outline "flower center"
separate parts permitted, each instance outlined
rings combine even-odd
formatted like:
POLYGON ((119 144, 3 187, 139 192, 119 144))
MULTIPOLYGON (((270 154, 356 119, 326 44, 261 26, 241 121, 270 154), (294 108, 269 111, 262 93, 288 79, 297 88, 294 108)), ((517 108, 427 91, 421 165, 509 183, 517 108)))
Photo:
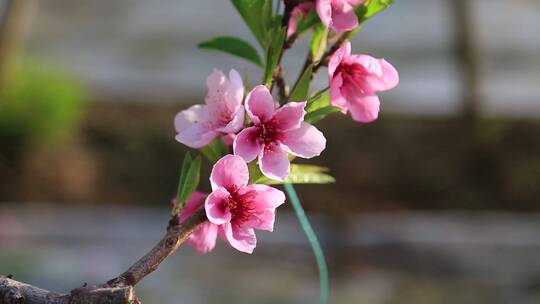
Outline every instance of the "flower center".
POLYGON ((366 68, 359 64, 341 64, 336 70, 336 74, 340 72, 343 79, 344 85, 351 85, 359 89, 364 87, 366 74, 366 68))
POLYGON ((231 221, 240 222, 245 222, 253 215, 255 211, 250 205, 250 200, 252 196, 248 193, 243 195, 239 195, 238 193, 233 193, 235 194, 231 194, 227 203, 227 207, 231 215, 231 221))
POLYGON ((281 133, 277 127, 277 123, 274 119, 270 120, 270 121, 256 125, 257 133, 257 139, 260 145, 268 146, 277 141, 281 139, 281 133))

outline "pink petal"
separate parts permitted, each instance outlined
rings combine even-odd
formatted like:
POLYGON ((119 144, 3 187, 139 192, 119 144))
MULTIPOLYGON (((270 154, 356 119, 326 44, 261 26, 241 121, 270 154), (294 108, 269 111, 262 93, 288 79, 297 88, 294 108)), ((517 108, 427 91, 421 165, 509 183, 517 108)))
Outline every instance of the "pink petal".
POLYGON ((174 121, 175 129, 178 133, 179 132, 188 128, 194 124, 201 122, 205 122, 209 120, 204 105, 193 105, 187 109, 178 113, 175 117, 174 121))
POLYGON ((274 228, 275 218, 275 209, 266 209, 261 211, 260 211, 255 214, 251 216, 245 224, 245 227, 249 227, 272 232, 274 228))
POLYGON ((306 102, 289 102, 277 110, 271 120, 279 130, 284 131, 291 129, 298 128, 303 120, 306 113, 304 109, 306 105, 306 102))
POLYGON ((266 121, 271 118, 274 113, 276 106, 276 104, 271 94, 266 86, 262 85, 258 85, 250 92, 246 98, 246 110, 252 121, 256 124, 266 121))
POLYGON ((343 113, 347 113, 347 102, 345 98, 342 94, 341 92, 341 88, 343 84, 343 79, 341 73, 336 74, 331 80, 330 85, 330 97, 332 105, 336 106, 336 107, 340 108, 341 112, 343 113))
POLYGON ((213 250, 216 244, 217 235, 219 226, 209 222, 203 224, 190 235, 187 241, 187 243, 196 249, 200 254, 204 254, 209 252, 213 250))
POLYGON ((311 158, 319 155, 325 148, 326 144, 326 140, 323 134, 315 127, 307 123, 303 122, 300 128, 291 130, 285 133, 285 137, 282 142, 292 154, 304 158, 311 158))
POLYGON ((203 122, 194 124, 186 129, 182 130, 176 135, 175 139, 180 142, 192 148, 200 148, 207 145, 214 139, 219 136, 219 133, 213 130, 212 126, 208 123, 203 122))
POLYGON ((321 20, 321 21, 326 27, 330 27, 330 25, 332 22, 332 6, 331 4, 332 0, 317 0, 316 3, 316 10, 318 15, 321 20))
POLYGON ((389 63, 383 59, 378 59, 381 69, 381 75, 376 83, 375 81, 371 84, 375 91, 384 91, 389 90, 397 86, 399 82, 399 75, 396 69, 389 63))
POLYGON ((243 97, 243 85, 239 74, 232 69, 229 74, 232 79, 228 80, 221 70, 214 69, 207 79, 207 85, 208 91, 205 99, 207 106, 208 115, 214 122, 223 123, 228 123, 241 105, 243 97))
POLYGON ((208 194, 196 191, 191 194, 183 208, 179 218, 179 222, 181 223, 184 221, 193 214, 201 207, 203 206, 205 199, 208 194))
POLYGON ((294 8, 291 14, 287 30, 287 37, 289 37, 295 33, 296 32, 298 19, 300 14, 297 8, 294 8))
POLYGON ((232 146, 234 141, 236 137, 236 135, 234 134, 228 134, 221 137, 222 143, 228 146, 232 146))
POLYGON ((268 209, 269 208, 274 209, 278 207, 284 203, 286 198, 283 192, 273 187, 267 185, 259 184, 252 184, 242 188, 246 191, 255 191, 256 193, 253 202, 254 207, 258 210, 268 209))
POLYGON ((227 189, 231 193, 248 183, 249 177, 249 171, 246 163, 240 156, 232 155, 226 155, 216 162, 211 173, 210 179, 212 188, 214 190, 220 187, 227 189))
POLYGON ((363 95, 355 98, 349 102, 349 110, 354 120, 359 122, 366 123, 371 122, 377 119, 380 105, 379 98, 375 95, 363 95))
POLYGON ((345 41, 339 49, 334 52, 329 61, 328 68, 329 78, 332 79, 336 69, 343 60, 345 58, 351 54, 351 45, 349 41, 345 41))
POLYGON ((208 220, 212 223, 217 224, 221 224, 230 223, 232 216, 230 212, 227 207, 229 201, 230 195, 228 191, 224 188, 216 188, 213 192, 208 195, 205 202, 205 209, 208 220))
POLYGON ((331 26, 333 30, 339 33, 348 31, 352 30, 358 26, 358 19, 354 11, 354 8, 350 5, 344 0, 336 0, 334 5, 332 7, 332 21, 331 26))
POLYGON ((244 95, 244 87, 242 79, 239 73, 234 69, 229 70, 229 80, 227 88, 227 102, 231 109, 236 108, 242 103, 244 95))
POLYGON ((269 178, 276 180, 285 180, 288 175, 290 171, 290 162, 287 154, 279 144, 275 143, 269 146, 265 146, 262 155, 259 159, 259 163, 260 167, 262 173, 269 178))
POLYGON ((231 246, 239 251, 251 254, 255 248, 257 242, 255 233, 252 228, 242 228, 228 223, 221 226, 221 228, 226 239, 231 246))
POLYGON ((250 127, 241 131, 236 137, 233 144, 233 148, 234 154, 239 156, 243 158, 245 162, 250 162, 254 160, 262 151, 262 147, 259 143, 257 137, 257 129, 254 127, 250 127))
POLYGON ((242 129, 244 122, 244 110, 243 106, 239 106, 237 111, 232 118, 232 120, 226 125, 224 127, 218 128, 215 130, 217 131, 228 134, 233 134, 237 132, 242 129))

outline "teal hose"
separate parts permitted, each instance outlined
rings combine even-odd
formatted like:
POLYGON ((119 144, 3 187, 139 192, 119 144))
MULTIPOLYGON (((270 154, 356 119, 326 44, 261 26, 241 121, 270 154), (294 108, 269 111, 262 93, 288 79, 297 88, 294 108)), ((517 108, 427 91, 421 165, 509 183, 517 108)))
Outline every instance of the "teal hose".
POLYGON ((320 304, 328 304, 329 286, 328 271, 323 251, 315 233, 303 209, 294 187, 290 184, 284 184, 285 189, 289 197, 295 212, 311 246, 315 256, 318 268, 320 283, 320 304))

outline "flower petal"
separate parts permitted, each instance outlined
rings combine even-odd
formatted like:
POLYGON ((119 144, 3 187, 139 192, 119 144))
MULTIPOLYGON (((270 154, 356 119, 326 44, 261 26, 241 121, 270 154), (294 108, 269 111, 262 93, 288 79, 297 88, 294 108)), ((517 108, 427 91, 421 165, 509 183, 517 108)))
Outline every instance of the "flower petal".
POLYGON ((294 155, 304 158, 311 158, 319 155, 325 148, 326 144, 326 140, 323 134, 316 127, 304 122, 300 128, 292 130, 286 132, 282 142, 288 149, 288 151, 294 155))
POLYGON ((266 209, 256 213, 250 217, 245 224, 245 227, 249 227, 272 232, 274 228, 275 218, 275 209, 266 209))
POLYGON ((377 59, 378 62, 381 68, 382 75, 377 79, 379 81, 373 81, 371 84, 374 90, 379 91, 384 91, 389 90, 397 86, 399 82, 399 75, 396 69, 389 63, 383 59, 377 59))
POLYGON ((328 68, 329 78, 332 79, 336 69, 343 60, 345 58, 351 54, 351 45, 349 41, 345 41, 342 45, 331 57, 329 61, 328 68))
POLYGON ((244 122, 244 110, 243 106, 239 106, 237 111, 232 118, 230 122, 226 125, 224 127, 218 128, 215 130, 217 131, 228 134, 234 134, 240 130, 242 129, 244 122))
POLYGON ((180 142, 192 148, 200 148, 207 145, 214 139, 219 136, 219 132, 216 132, 209 123, 205 122, 201 122, 192 125, 186 129, 181 130, 176 136, 175 139, 180 142))
POLYGON ((179 132, 188 128, 194 124, 201 122, 205 122, 208 121, 208 118, 205 107, 206 106, 197 104, 192 106, 187 109, 180 112, 175 116, 174 123, 176 131, 179 132))
POLYGON ((179 217, 179 222, 181 223, 184 221, 193 214, 201 207, 203 206, 205 199, 208 194, 196 191, 197 192, 193 192, 182 209, 182 211, 179 217))
POLYGON ((213 250, 215 246, 218 232, 218 225, 208 222, 204 223, 189 236, 187 243, 196 249, 200 254, 204 254, 209 252, 213 250))
POLYGON ((273 144, 265 146, 262 155, 259 159, 259 165, 262 173, 269 178, 276 180, 285 180, 289 174, 290 170, 290 162, 287 154, 279 144, 273 142, 273 144))
POLYGON ((231 193, 248 183, 249 177, 249 171, 246 163, 240 156, 232 155, 226 155, 217 161, 213 168, 210 178, 212 189, 216 190, 217 188, 222 187, 231 193))
POLYGON ((343 84, 343 79, 341 73, 336 74, 331 80, 330 85, 330 97, 332 105, 336 106, 340 109, 343 114, 347 113, 347 102, 345 98, 342 94, 341 92, 341 88, 343 84))
POLYGON ((289 102, 277 110, 271 120, 278 130, 285 131, 290 129, 299 128, 301 123, 304 119, 306 112, 304 109, 306 105, 306 102, 289 102))
POLYGON ((273 98, 267 87, 263 85, 258 85, 250 92, 246 98, 246 110, 249 116, 255 124, 260 124, 258 123, 264 122, 271 118, 274 113, 276 107, 276 103, 273 98))
POLYGON ((326 27, 330 27, 332 20, 332 9, 331 0, 317 0, 316 3, 316 11, 321 21, 326 27))
POLYGON ((226 239, 231 246, 239 251, 251 254, 255 248, 257 242, 255 233, 252 228, 244 228, 228 223, 220 226, 226 239))
POLYGON ((229 70, 229 79, 227 87, 227 102, 231 109, 237 108, 242 103, 244 95, 244 87, 242 79, 239 73, 234 69, 229 70))
POLYGON ((373 121, 377 119, 379 110, 380 104, 379 98, 375 95, 362 95, 358 96, 349 102, 349 111, 351 112, 352 118, 356 121, 364 123, 368 123, 373 121))
POLYGON ((219 187, 219 188, 214 189, 214 191, 207 196, 205 203, 205 209, 208 219, 211 223, 218 224, 223 224, 231 222, 232 215, 227 207, 230 195, 228 191, 224 188, 219 187))
POLYGON ((260 145, 256 136, 257 134, 257 129, 254 127, 250 127, 241 131, 236 137, 233 144, 233 148, 234 154, 239 156, 243 158, 245 162, 250 162, 254 160, 260 154, 262 150, 262 146, 260 145))
POLYGON ((336 0, 332 6, 332 17, 331 28, 335 31, 339 33, 348 31, 352 30, 358 26, 358 18, 355 13, 353 8, 347 1, 343 0, 336 0))
POLYGON ((270 208, 274 209, 278 207, 285 202, 285 194, 281 191, 273 187, 267 185, 259 184, 252 184, 245 187, 246 191, 255 191, 256 193, 253 199, 254 200, 253 205, 255 209, 260 210, 270 208))

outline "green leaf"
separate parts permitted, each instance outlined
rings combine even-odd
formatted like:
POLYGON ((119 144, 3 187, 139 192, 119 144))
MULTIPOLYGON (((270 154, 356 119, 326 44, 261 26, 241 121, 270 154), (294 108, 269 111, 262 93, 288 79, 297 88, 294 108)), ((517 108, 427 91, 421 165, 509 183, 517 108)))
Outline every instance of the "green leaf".
POLYGON ((319 26, 315 27, 312 38, 310 48, 312 58, 314 62, 319 61, 325 52, 327 47, 328 28, 321 24, 319 26))
POLYGON ((222 157, 220 156, 222 156, 227 153, 227 149, 224 145, 221 140, 221 138, 216 138, 216 139, 206 146, 203 147, 199 149, 202 154, 212 163, 214 163, 222 157))
POLYGON ((231 0, 232 3, 241 16, 252 33, 261 46, 265 48, 267 44, 267 35, 271 24, 272 16, 272 0, 231 0))
POLYGON ((387 8, 391 5, 393 4, 393 0, 370 0, 363 5, 358 7, 355 11, 358 17, 360 23, 361 23, 378 13, 387 8))
POLYGON ((265 71, 264 73, 263 82, 267 87, 272 83, 274 70, 279 60, 280 55, 286 35, 285 28, 278 27, 273 30, 273 35, 267 50, 266 57, 265 71))
POLYGON ((256 159, 255 161, 253 161, 248 164, 249 176, 250 176, 249 180, 249 184, 252 184, 264 177, 260 169, 256 159))
POLYGON ((306 101, 309 90, 310 83, 312 79, 312 71, 313 65, 309 65, 301 76, 298 81, 295 85, 290 94, 288 100, 291 101, 306 101))
POLYGON ((310 98, 309 98, 307 103, 306 110, 309 113, 324 107, 331 105, 330 103, 330 99, 329 94, 326 89, 324 90, 319 92, 310 98))
POLYGON ((251 46, 250 44, 241 39, 234 37, 227 37, 216 37, 208 41, 198 44, 198 47, 204 49, 208 49, 221 51, 247 60, 257 65, 262 67, 262 62, 256 49, 251 46))
POLYGON ((197 156, 195 159, 191 159, 189 152, 184 159, 180 179, 179 185, 177 193, 177 207, 183 207, 188 199, 191 195, 197 188, 200 180, 200 175, 201 157, 197 156))
POLYGON ((279 181, 270 179, 264 176, 262 176, 255 181, 255 183, 271 185, 284 184, 284 183, 295 184, 319 184, 334 183, 335 181, 334 177, 326 173, 328 170, 328 168, 311 165, 295 164, 291 164, 291 169, 289 175, 285 181, 279 181))
POLYGON ((322 108, 321 108, 309 113, 305 115, 305 117, 304 121, 309 122, 307 123, 313 124, 321 120, 331 113, 339 112, 340 110, 339 108, 332 106, 327 106, 322 108))

